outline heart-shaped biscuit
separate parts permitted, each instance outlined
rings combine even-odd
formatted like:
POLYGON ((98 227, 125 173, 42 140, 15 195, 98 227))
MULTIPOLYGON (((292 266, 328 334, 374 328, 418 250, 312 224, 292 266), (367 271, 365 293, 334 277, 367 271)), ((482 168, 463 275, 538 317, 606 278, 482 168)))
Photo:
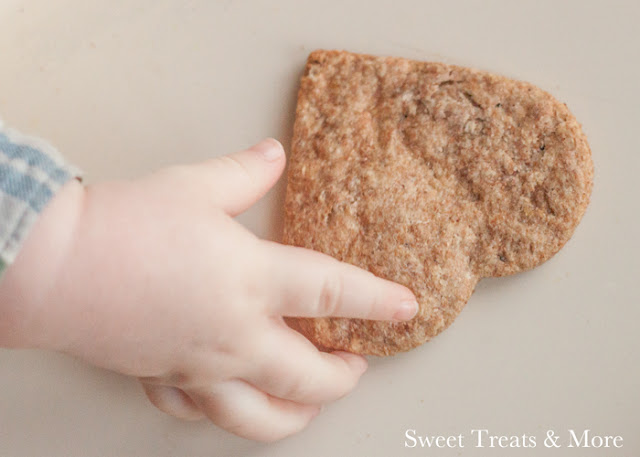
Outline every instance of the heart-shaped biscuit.
POLYGON ((532 268, 549 259, 567 242, 587 207, 592 186, 593 170, 590 149, 581 128, 566 106, 533 85, 484 72, 445 64, 355 54, 339 51, 314 51, 309 57, 299 92, 286 195, 284 242, 320 251, 411 288, 421 305, 418 315, 408 323, 396 323, 336 318, 296 319, 295 327, 323 349, 337 349, 366 354, 387 355, 417 347, 446 328, 458 315, 482 277, 509 275, 532 268))

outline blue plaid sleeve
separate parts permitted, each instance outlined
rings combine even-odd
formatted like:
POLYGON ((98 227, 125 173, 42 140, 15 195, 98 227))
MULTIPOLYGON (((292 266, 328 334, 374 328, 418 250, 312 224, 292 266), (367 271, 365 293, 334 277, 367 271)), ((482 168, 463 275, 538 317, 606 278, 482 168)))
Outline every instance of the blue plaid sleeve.
POLYGON ((4 127, 0 120, 0 276, 13 261, 40 213, 61 187, 69 180, 79 176, 79 170, 66 163, 58 151, 44 141, 23 135, 16 131, 4 127))

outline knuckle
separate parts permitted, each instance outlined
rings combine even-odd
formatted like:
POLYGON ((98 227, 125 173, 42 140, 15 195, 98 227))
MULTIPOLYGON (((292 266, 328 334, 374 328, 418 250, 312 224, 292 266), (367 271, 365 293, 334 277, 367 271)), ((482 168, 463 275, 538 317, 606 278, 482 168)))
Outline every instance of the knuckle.
POLYGON ((252 177, 251 173, 247 167, 242 162, 232 155, 226 155, 218 158, 220 164, 233 169, 239 173, 248 182, 252 182, 252 177))
POLYGON ((282 398, 294 400, 300 400, 305 399, 309 396, 310 392, 309 390, 310 380, 296 377, 288 382, 284 387, 282 393, 283 397, 282 398))
POLYGON ((323 283, 318 300, 317 307, 316 306, 318 316, 332 316, 339 312, 344 289, 344 282, 341 276, 334 274, 327 276, 323 283))

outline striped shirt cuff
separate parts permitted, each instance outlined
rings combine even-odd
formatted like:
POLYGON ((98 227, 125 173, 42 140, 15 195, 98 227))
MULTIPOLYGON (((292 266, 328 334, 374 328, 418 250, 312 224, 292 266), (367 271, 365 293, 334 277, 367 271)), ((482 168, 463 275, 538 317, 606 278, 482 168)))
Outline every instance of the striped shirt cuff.
POLYGON ((0 276, 14 260, 42 210, 64 184, 71 179, 81 176, 79 170, 66 162, 60 153, 50 145, 39 139, 26 136, 14 130, 4 127, 0 120, 0 276))

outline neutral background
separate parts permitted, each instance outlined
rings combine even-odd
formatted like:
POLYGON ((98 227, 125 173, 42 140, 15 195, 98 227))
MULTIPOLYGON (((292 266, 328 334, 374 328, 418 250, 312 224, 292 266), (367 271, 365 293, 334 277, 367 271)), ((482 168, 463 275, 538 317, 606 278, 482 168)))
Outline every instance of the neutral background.
MULTIPOLYGON (((149 405, 135 380, 93 368, 65 356, 31 351, 0 351, 0 454, 4 456, 391 456, 418 455, 461 456, 634 456, 640 453, 639 291, 640 272, 638 230, 640 204, 638 132, 640 99, 639 31, 640 5, 637 1, 440 1, 326 0, 318 1, 108 0, 0 0, 0 115, 12 126, 48 139, 86 172, 86 181, 135 176, 169 163, 199 160, 245 147, 268 135, 276 137, 289 147, 298 80, 308 53, 315 48, 335 48, 468 65, 533 82, 567 104, 583 125, 591 144, 597 174, 591 205, 570 243, 555 258, 532 272, 508 278, 483 281, 452 328, 417 350, 388 359, 371 361, 371 369, 353 394, 329 407, 303 434, 266 446, 234 437, 206 423, 184 423, 164 415, 149 405), (404 432, 409 427, 421 434, 466 434, 478 427, 500 435, 535 434, 537 449, 493 450, 466 448, 440 451, 404 448, 404 432), (548 428, 565 438, 569 428, 624 437, 623 449, 545 449, 542 443, 548 428)), ((260 236, 278 239, 284 182, 239 220, 260 236)))

